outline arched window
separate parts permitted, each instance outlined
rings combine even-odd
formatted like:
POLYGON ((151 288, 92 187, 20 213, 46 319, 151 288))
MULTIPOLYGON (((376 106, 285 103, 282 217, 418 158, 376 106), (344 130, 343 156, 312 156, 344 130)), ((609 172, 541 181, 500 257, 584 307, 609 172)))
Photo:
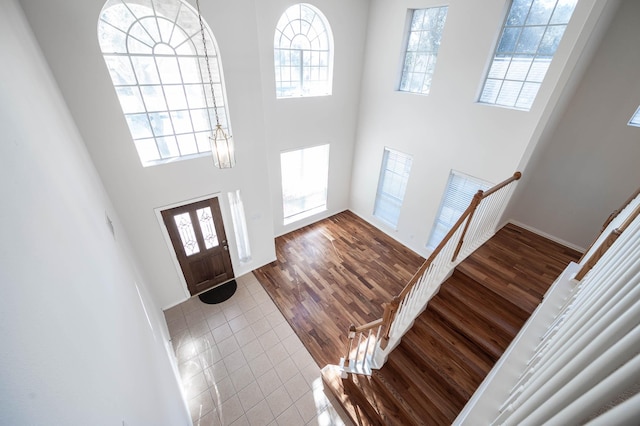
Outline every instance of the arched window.
MULTIPOLYGON (((211 148, 208 137, 216 124, 207 71, 198 14, 191 6, 181 0, 107 0, 100 15, 98 27, 99 43, 143 167, 191 157, 210 152, 211 148)), ((220 123, 225 130, 229 130, 228 115, 226 111, 226 98, 216 44, 209 28, 205 23, 205 35, 220 123)))
POLYGON ((277 98, 330 95, 332 88, 333 58, 333 39, 330 27, 326 19, 320 11, 309 4, 301 3, 289 7, 281 17, 277 24, 274 40, 274 55, 276 90, 277 98))

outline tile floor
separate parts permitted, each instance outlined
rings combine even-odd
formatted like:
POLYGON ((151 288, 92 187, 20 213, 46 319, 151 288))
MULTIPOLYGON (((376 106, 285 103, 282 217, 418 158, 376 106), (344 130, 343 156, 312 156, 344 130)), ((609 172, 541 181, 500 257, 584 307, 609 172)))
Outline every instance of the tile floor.
POLYGON ((232 298, 220 304, 208 305, 194 297, 164 312, 175 351, 184 390, 194 426, 224 425, 284 425, 288 426, 307 425, 351 425, 336 401, 324 392, 319 368, 290 326, 252 273, 236 278, 239 287, 232 298))

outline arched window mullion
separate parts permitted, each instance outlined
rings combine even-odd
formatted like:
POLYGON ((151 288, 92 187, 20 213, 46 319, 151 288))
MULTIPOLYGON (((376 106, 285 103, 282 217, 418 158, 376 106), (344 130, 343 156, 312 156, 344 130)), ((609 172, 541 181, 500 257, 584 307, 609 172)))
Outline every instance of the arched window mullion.
MULTIPOLYGON (((190 41, 193 43, 193 37, 196 37, 200 35, 199 31, 194 33, 193 35, 188 35, 188 34, 185 30, 184 32, 187 36, 184 41, 183 41, 175 46, 174 46, 176 50, 178 49, 184 44, 190 41)), ((197 48, 196 51, 197 53, 197 48)))
POLYGON ((150 1, 152 12, 153 10, 153 15, 149 17, 154 19, 158 33, 159 39, 161 39, 157 42, 162 42, 162 34, 158 20, 158 14, 156 10, 154 1, 150 1))
MULTIPOLYGON (((197 12, 182 0, 175 6, 164 7, 162 2, 175 0, 156 0, 148 6, 112 0, 107 0, 99 19, 98 29, 101 46, 110 46, 108 51, 103 51, 103 55, 108 64, 114 85, 140 158, 144 166, 158 164, 188 155, 210 152, 210 147, 203 138, 196 135, 213 130, 211 99, 207 89, 209 82, 203 71, 203 54, 196 48, 200 35, 199 30, 190 35, 184 29, 198 26, 197 12), (119 7, 112 13, 105 12, 111 7, 119 7), (123 18, 119 26, 118 17, 123 18)), ((211 66, 216 68, 217 73, 214 82, 216 97, 225 101, 219 102, 218 109, 225 119, 221 124, 230 130, 222 72, 213 36, 207 27, 207 36, 213 47, 210 51, 211 66)))
POLYGON ((178 8, 176 12, 176 16, 172 19, 169 21, 171 21, 173 25, 171 31, 171 33, 169 37, 168 44, 173 47, 171 43, 175 30, 178 25, 177 26, 178 17, 180 16, 180 12, 182 8, 182 3, 178 3, 178 8))
POLYGON ((276 26, 274 36, 274 60, 276 84, 276 94, 278 98, 302 96, 319 96, 331 94, 332 66, 332 51, 333 43, 329 25, 322 13, 312 5, 301 3, 292 6, 284 12, 276 26))
MULTIPOLYGON (((145 25, 140 21, 145 18, 151 17, 147 15, 146 16, 140 17, 135 13, 133 11, 125 1, 120 2, 126 7, 129 12, 135 19, 129 27, 126 34, 130 36, 131 30, 137 22, 145 32, 146 32, 150 39, 157 42, 153 36, 148 30, 145 25)), ((144 44, 149 45, 140 40, 132 36, 135 39, 143 43, 144 44)))

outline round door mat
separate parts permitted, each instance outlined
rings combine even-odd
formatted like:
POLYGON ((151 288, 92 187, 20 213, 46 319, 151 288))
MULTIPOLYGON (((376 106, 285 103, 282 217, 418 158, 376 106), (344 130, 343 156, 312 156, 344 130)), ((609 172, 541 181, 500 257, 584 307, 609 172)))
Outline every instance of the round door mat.
POLYGON ((237 284, 235 280, 232 280, 219 286, 213 288, 197 296, 203 303, 210 304, 216 304, 221 303, 227 300, 232 297, 235 292, 237 288, 237 284))

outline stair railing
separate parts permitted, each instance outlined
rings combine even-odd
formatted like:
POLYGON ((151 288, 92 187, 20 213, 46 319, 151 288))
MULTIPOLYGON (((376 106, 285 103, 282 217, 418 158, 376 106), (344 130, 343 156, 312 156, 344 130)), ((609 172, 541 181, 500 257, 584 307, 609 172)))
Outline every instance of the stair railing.
POLYGON ((479 190, 474 196, 468 207, 451 229, 399 294, 391 301, 383 304, 384 312, 382 318, 357 327, 352 324, 349 330, 345 354, 340 360, 340 367, 344 378, 350 373, 370 375, 372 369, 381 368, 392 349, 399 344, 401 338, 412 325, 416 317, 425 309, 428 302, 438 291, 440 286, 458 264, 495 234, 497 224, 513 188, 512 183, 520 179, 522 173, 516 172, 509 178, 486 191, 479 190))
POLYGON ((600 234, 585 253, 579 262, 582 266, 574 278, 579 281, 587 274, 609 249, 617 239, 630 225, 640 213, 640 204, 634 202, 640 195, 640 188, 638 188, 622 205, 619 209, 617 209, 608 217, 603 226, 600 234), (614 227, 608 226, 613 222, 619 222, 614 224, 614 227), (610 227, 609 233, 604 232, 610 227), (624 211, 632 209, 630 212, 624 211))
MULTIPOLYGON (((499 409, 499 413, 492 424, 582 424, 605 409, 624 411, 620 405, 612 408, 608 405, 618 396, 637 385, 640 368, 640 230, 640 190, 608 218, 602 233, 580 261, 580 269, 571 284, 571 292, 542 336, 529 348, 531 354, 517 377, 512 369, 510 375, 518 378, 499 409)), ((640 410, 636 404, 632 409, 632 417, 637 419, 640 410)), ((519 357, 525 360, 524 351, 520 351, 519 357)), ((598 424, 611 424, 601 420, 598 424)), ((501 383, 502 388, 508 385, 501 383)))

